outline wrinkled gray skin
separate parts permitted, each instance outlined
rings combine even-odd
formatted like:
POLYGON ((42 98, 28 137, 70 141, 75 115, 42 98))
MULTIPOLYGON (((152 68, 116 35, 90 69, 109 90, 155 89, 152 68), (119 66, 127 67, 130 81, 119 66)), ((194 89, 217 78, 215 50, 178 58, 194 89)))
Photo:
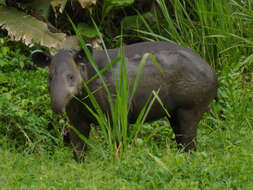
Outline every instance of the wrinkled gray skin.
MULTIPOLYGON (((185 151, 196 150, 196 143, 197 125, 201 118, 204 112, 206 112, 210 103, 216 96, 218 84, 216 75, 208 64, 199 56, 189 49, 174 44, 163 42, 146 42, 129 45, 124 47, 126 58, 126 64, 129 83, 131 89, 135 80, 141 58, 146 53, 152 53, 155 57, 163 71, 163 75, 158 69, 149 57, 143 70, 139 84, 133 100, 129 115, 129 123, 135 122, 137 116, 147 100, 152 91, 160 89, 159 95, 171 117, 169 120, 175 134, 178 146, 185 151)), ((48 85, 51 98, 51 105, 54 112, 59 113, 66 111, 71 124, 85 136, 89 137, 90 127, 90 123, 96 123, 95 119, 84 106, 75 99, 73 95, 83 99, 87 94, 83 88, 82 80, 86 81, 93 76, 95 72, 82 51, 62 51, 53 57, 47 55, 39 50, 32 53, 32 58, 35 64, 41 67, 49 66, 50 73, 49 74, 48 85)), ((74 149, 75 158, 79 161, 83 159, 83 155, 86 147, 83 141, 71 130, 69 138, 74 149)), ((155 101, 146 120, 155 120, 167 116, 159 103, 155 101)), ((110 68, 103 75, 111 91, 114 92, 114 80, 119 78, 119 64, 115 64, 113 68, 115 75, 113 79, 110 68)), ((102 69, 109 63, 104 50, 98 50, 92 52, 94 58, 99 68, 102 69)), ((96 99, 105 113, 110 111, 105 92, 102 88, 95 93, 96 99)), ((89 84, 89 87, 92 91, 103 85, 98 78, 89 84)), ((107 50, 112 61, 118 54, 118 48, 107 50)), ((91 104, 87 98, 84 103, 91 104)))

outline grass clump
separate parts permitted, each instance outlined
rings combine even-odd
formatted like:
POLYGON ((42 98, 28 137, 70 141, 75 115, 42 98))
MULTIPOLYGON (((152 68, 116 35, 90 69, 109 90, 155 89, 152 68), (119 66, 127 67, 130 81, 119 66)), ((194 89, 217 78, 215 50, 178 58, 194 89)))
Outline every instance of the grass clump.
MULTIPOLYGON (((71 20, 70 20, 75 31, 81 43, 82 47, 85 52, 89 62, 91 64, 100 80, 106 93, 106 98, 109 104, 109 113, 103 113, 103 110, 98 103, 90 89, 88 85, 91 79, 87 81, 83 81, 85 91, 87 92, 90 101, 92 105, 91 106, 80 100, 84 106, 96 120, 97 123, 103 134, 103 136, 107 143, 112 154, 114 154, 117 159, 119 159, 126 156, 128 150, 130 145, 135 141, 139 132, 140 128, 143 124, 152 105, 155 99, 159 100, 157 92, 153 91, 154 97, 151 101, 151 93, 146 103, 138 115, 137 119, 135 124, 131 125, 131 130, 129 130, 128 116, 132 102, 135 92, 138 87, 138 83, 140 79, 145 64, 148 57, 151 57, 154 62, 161 72, 159 65, 152 54, 146 53, 141 60, 139 65, 137 75, 131 90, 130 85, 128 81, 127 75, 126 64, 126 57, 125 57, 123 48, 121 45, 119 52, 118 58, 112 61, 111 61, 106 49, 105 50, 106 53, 111 66, 112 66, 118 62, 120 62, 120 73, 115 73, 110 67, 106 68, 111 70, 112 77, 115 79, 113 90, 109 90, 108 84, 106 84, 106 80, 103 76, 96 63, 84 42, 79 32, 71 20)), ((96 148, 83 136, 73 127, 71 127, 83 140, 85 142, 93 148, 96 148)), ((104 43, 100 33, 99 32, 97 27, 94 22, 94 24, 104 46, 104 43)))
MULTIPOLYGON (((250 107, 241 119, 251 121, 242 123, 235 119, 222 121, 216 125, 216 128, 209 128, 204 124, 210 121, 209 115, 205 116, 200 125, 198 144, 199 142, 198 151, 190 155, 177 152, 176 145, 168 136, 164 145, 160 147, 158 139, 154 139, 143 146, 135 146, 129 151, 125 159, 116 160, 112 162, 110 152, 102 152, 98 149, 91 149, 87 154, 86 161, 82 164, 78 164, 73 160, 71 150, 58 148, 54 154, 50 155, 44 151, 36 154, 32 154, 11 152, 1 149, 0 160, 0 181, 1 187, 4 189, 41 189, 48 189, 50 188, 61 189, 165 189, 249 189, 253 184, 252 151, 249 147, 253 145, 252 134, 252 110, 250 107)), ((99 146, 103 146, 103 142, 97 142, 99 146)), ((160 132, 165 132, 162 128, 160 132)))
MULTIPOLYGON (((151 40, 161 40, 174 42, 190 48, 194 50, 208 61, 209 64, 216 68, 223 69, 223 61, 230 60, 226 63, 231 63, 230 59, 233 60, 237 60, 242 56, 249 58, 252 56, 253 41, 252 37, 253 25, 253 14, 251 10, 252 4, 250 1, 240 1, 240 2, 232 0, 219 1, 211 0, 210 1, 200 0, 193 1, 183 0, 185 1, 175 0, 169 2, 173 8, 172 12, 168 9, 167 2, 163 0, 157 0, 158 7, 155 12, 156 12, 155 22, 150 24, 142 17, 144 23, 145 21, 146 30, 137 30, 138 34, 138 37, 151 40)), ((250 69, 252 69, 252 63, 250 69)))

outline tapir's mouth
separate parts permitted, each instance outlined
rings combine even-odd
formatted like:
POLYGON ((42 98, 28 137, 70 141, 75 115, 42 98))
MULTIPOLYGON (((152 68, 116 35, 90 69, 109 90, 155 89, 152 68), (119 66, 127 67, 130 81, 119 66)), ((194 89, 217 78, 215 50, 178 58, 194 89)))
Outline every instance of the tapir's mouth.
POLYGON ((59 88, 59 86, 50 89, 51 105, 52 109, 54 112, 59 114, 65 112, 67 108, 68 105, 75 96, 77 96, 77 92, 76 88, 70 88, 68 87, 67 89, 59 88))
POLYGON ((64 107, 56 107, 52 105, 51 104, 52 109, 56 114, 60 114, 66 111, 66 108, 64 107))
POLYGON ((55 99, 51 97, 51 107, 54 112, 58 114, 62 113, 66 111, 66 107, 68 103, 70 100, 71 99, 67 97, 63 98, 62 97, 59 99, 55 100, 55 99))

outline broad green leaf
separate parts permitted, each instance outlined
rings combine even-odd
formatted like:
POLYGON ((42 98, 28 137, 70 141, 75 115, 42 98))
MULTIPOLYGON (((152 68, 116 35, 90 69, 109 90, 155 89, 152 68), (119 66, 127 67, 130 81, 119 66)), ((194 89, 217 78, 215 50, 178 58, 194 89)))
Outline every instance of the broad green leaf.
POLYGON ((134 0, 104 0, 104 3, 108 6, 109 5, 115 7, 119 7, 128 6, 132 4, 133 2, 134 4, 134 0))
MULTIPOLYGON (((144 25, 144 24, 143 20, 142 20, 140 15, 134 15, 132 16, 127 16, 122 19, 121 24, 121 25, 125 31, 127 30, 134 29, 138 29, 139 27, 144 25)), ((152 15, 149 11, 148 13, 142 14, 143 18, 148 19, 152 17, 152 15)))
POLYGON ((10 47, 4 46, 2 47, 1 48, 1 52, 5 57, 7 55, 10 50, 10 47))
POLYGON ((116 7, 121 7, 128 6, 134 3, 134 0, 104 0, 105 13, 103 14, 107 15, 110 11, 112 9, 116 7))
POLYGON ((77 27, 77 28, 81 34, 82 35, 88 38, 94 38, 98 36, 98 32, 96 30, 93 26, 90 26, 85 23, 79 23, 77 27))
POLYGON ((47 20, 49 16, 50 8, 50 4, 52 0, 32 0, 27 3, 23 3, 24 7, 35 10, 36 14, 41 15, 47 20))
POLYGON ((39 44, 51 48, 59 48, 61 43, 65 40, 66 36, 64 33, 53 33, 49 31, 47 25, 43 22, 42 22, 31 16, 27 15, 22 12, 17 10, 18 9, 8 7, 8 8, 4 7, 0 7, 0 26, 8 31, 9 36, 13 39, 17 41, 22 41, 27 45, 35 44, 39 44))
POLYGON ((2 67, 6 65, 7 65, 9 64, 5 61, 1 59, 0 60, 0 67, 2 67))
MULTIPOLYGON (((4 74, 2 73, 0 73, 0 84, 3 84, 8 82, 9 81, 8 77, 4 74)), ((0 59, 0 63, 1 65, 1 61, 0 59)))

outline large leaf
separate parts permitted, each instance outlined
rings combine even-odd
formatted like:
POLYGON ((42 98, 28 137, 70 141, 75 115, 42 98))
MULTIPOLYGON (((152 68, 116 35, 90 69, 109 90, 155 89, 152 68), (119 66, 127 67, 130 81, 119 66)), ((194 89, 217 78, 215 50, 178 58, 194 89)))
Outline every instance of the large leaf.
POLYGON ((121 24, 123 28, 125 31, 133 29, 137 29, 142 26, 144 25, 144 23, 141 17, 141 16, 145 19, 150 20, 148 19, 152 18, 152 14, 149 12, 146 13, 142 15, 139 15, 127 16, 122 19, 121 24))
POLYGON ((25 3, 23 3, 23 5, 26 9, 30 9, 34 10, 37 14, 42 16, 47 20, 49 16, 50 8, 50 4, 51 0, 32 0, 32 1, 25 3))
POLYGON ((85 23, 79 23, 77 27, 78 31, 79 29, 80 34, 86 37, 87 38, 94 38, 98 36, 98 32, 96 31, 95 27, 90 26, 85 23))
POLYGON ((31 16, 27 15, 22 12, 18 11, 17 9, 8 7, 8 8, 4 7, 0 7, 0 26, 8 31, 8 33, 12 39, 16 40, 17 41, 22 40, 26 45, 30 45, 36 43, 50 48, 54 47, 55 48, 60 47, 60 44, 65 40, 66 36, 64 33, 53 33, 48 30, 47 24, 44 23, 31 16))
POLYGON ((132 5, 130 4, 134 3, 134 0, 104 0, 104 2, 107 6, 111 5, 109 6, 118 7, 122 7, 132 5))
POLYGON ((128 6, 134 3, 134 0, 104 0, 105 13, 104 13, 105 15, 109 13, 111 9, 115 8, 116 7, 121 7, 128 6))

